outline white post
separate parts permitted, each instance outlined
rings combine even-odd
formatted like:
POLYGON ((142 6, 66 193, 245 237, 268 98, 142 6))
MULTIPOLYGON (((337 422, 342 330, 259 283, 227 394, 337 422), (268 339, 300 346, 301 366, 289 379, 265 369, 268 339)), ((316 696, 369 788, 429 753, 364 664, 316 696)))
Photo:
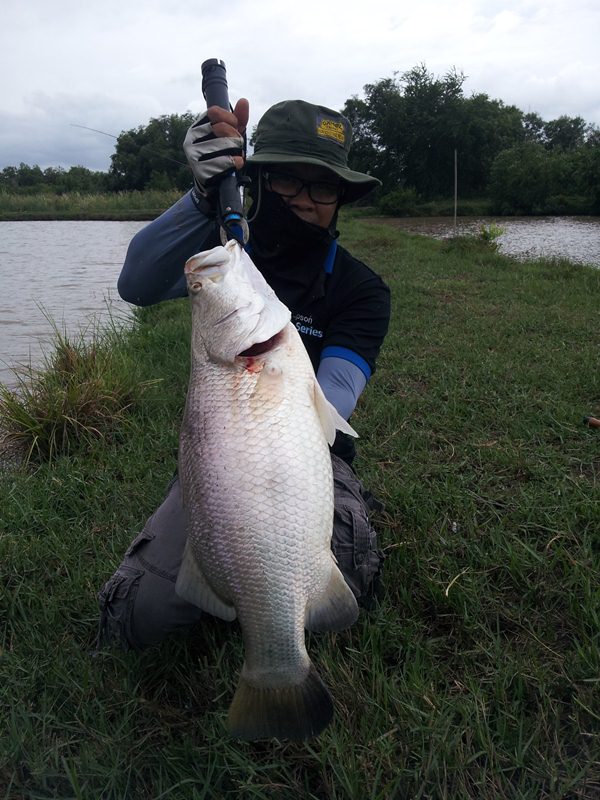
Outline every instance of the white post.
POLYGON ((457 227, 457 150, 455 147, 454 152, 454 234, 456 237, 457 227))

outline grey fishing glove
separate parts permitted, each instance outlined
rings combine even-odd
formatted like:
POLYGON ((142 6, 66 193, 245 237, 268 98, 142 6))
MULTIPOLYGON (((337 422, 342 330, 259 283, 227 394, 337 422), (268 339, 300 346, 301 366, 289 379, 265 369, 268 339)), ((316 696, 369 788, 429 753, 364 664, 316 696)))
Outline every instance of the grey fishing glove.
POLYGON ((195 121, 188 130, 183 146, 185 154, 192 171, 196 188, 199 193, 206 198, 210 197, 223 176, 235 170, 234 156, 244 157, 244 137, 240 134, 234 137, 219 137, 214 134, 208 117, 205 113, 195 121))

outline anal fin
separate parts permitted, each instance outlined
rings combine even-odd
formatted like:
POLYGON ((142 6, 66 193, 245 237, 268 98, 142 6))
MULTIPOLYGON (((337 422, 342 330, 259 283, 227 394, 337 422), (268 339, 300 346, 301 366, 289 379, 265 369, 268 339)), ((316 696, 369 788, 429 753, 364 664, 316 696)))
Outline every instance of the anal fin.
POLYGON ((330 580, 324 592, 307 604, 305 619, 305 626, 307 630, 316 632, 329 631, 339 631, 351 626, 357 620, 359 611, 356 599, 352 591, 346 583, 341 572, 336 564, 332 564, 332 572, 330 580))
POLYGON ((236 609, 222 600, 215 592, 209 584, 192 552, 189 541, 186 541, 184 553, 175 587, 176 594, 183 599, 192 604, 213 615, 228 621, 236 619, 236 609))

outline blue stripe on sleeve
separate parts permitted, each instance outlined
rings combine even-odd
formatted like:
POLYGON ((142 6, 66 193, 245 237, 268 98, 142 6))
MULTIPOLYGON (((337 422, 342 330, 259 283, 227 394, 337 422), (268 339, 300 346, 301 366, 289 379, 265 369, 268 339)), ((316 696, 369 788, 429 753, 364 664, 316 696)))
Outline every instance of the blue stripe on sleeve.
POLYGON ((371 369, 368 364, 363 358, 353 351, 347 348, 339 346, 329 346, 324 348, 321 354, 321 360, 328 357, 334 357, 343 359, 351 362, 360 369, 368 380, 372 373, 371 369))

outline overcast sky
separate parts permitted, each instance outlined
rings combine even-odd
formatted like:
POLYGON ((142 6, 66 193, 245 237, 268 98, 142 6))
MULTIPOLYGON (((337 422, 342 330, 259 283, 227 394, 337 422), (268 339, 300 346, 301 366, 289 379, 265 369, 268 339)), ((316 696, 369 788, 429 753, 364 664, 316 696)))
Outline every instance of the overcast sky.
POLYGON ((231 99, 249 97, 252 125, 270 105, 284 99, 300 98, 339 110, 351 95, 362 95, 362 86, 425 63, 429 71, 440 77, 453 67, 465 74, 464 95, 480 92, 551 120, 565 113, 600 125, 600 2, 596 0, 418 0, 408 3, 397 0, 283 0, 104 0, 94 4, 79 0, 1 0, 0 17, 0 168, 25 162, 43 167, 81 165, 94 169, 108 169, 115 142, 110 138, 71 126, 84 125, 118 135, 123 130, 146 124, 152 116, 203 110, 200 63, 212 56, 226 61, 231 99))

